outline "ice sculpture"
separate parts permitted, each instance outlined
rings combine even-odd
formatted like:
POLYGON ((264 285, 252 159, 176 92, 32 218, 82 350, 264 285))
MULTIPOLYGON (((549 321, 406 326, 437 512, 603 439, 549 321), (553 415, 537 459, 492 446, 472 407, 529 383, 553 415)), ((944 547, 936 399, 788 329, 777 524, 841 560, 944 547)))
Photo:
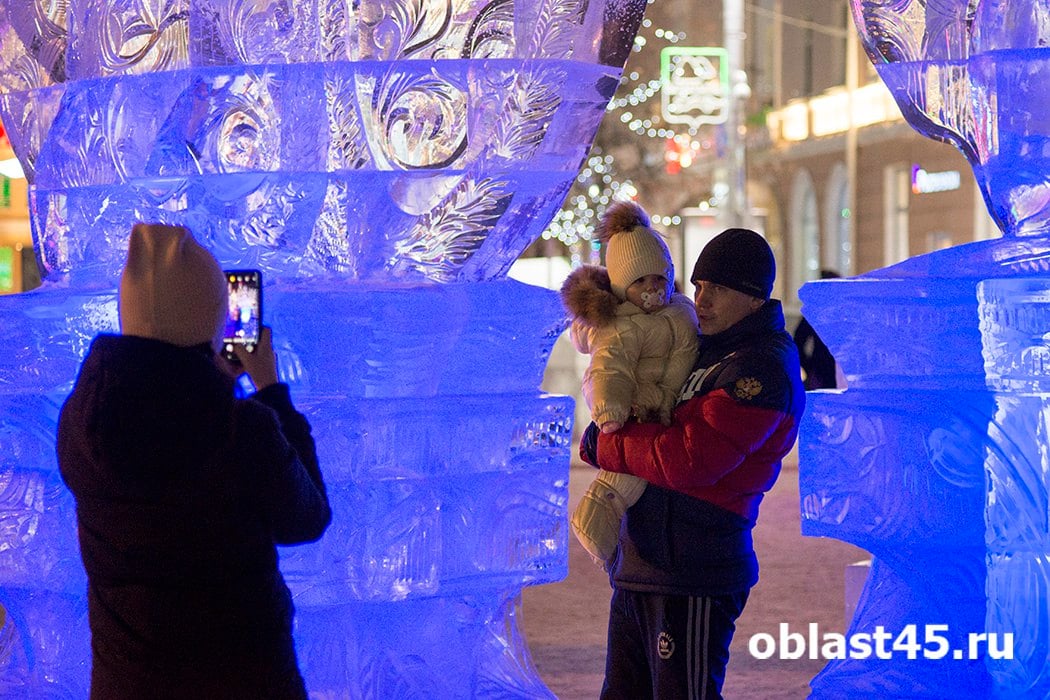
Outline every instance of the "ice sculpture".
POLYGON ((801 292, 806 313, 844 367, 850 384, 847 391, 812 394, 801 435, 800 473, 804 533, 848 540, 874 553, 874 564, 849 633, 874 633, 879 625, 894 636, 913 631, 884 658, 832 660, 812 682, 813 697, 1044 698, 1050 695, 1050 470, 1050 165, 1047 160, 1050 126, 1046 90, 1050 77, 1050 3, 1045 0, 851 0, 853 15, 867 52, 911 125, 923 134, 955 145, 969 159, 989 209, 1005 234, 1000 239, 978 242, 923 256, 857 278, 808 283, 801 292))
POLYGON ((312 420, 335 511, 333 526, 319 544, 287 550, 281 562, 298 605, 296 639, 312 698, 547 697, 515 624, 515 601, 523 586, 557 580, 565 575, 567 475, 572 401, 538 393, 547 354, 564 324, 556 294, 505 279, 510 264, 545 227, 572 183, 618 80, 645 5, 645 0, 73 0, 0 0, 0 114, 30 183, 33 236, 46 283, 38 291, 0 299, 0 600, 7 614, 0 632, 0 696, 84 697, 89 663, 83 576, 76 548, 71 499, 60 482, 52 454, 56 413, 92 336, 116 327, 115 288, 132 221, 149 220, 186 224, 229 267, 262 267, 282 375, 312 420))

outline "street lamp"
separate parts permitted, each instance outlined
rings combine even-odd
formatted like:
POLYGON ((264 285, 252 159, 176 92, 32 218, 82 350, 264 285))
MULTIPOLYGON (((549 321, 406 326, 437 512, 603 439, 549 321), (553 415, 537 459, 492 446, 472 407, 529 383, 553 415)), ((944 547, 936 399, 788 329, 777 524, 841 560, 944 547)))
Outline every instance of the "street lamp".
POLYGON ((744 108, 751 92, 746 73, 742 68, 744 55, 744 0, 723 0, 723 27, 724 41, 730 73, 730 88, 727 103, 727 120, 725 125, 727 174, 729 188, 727 206, 725 211, 726 225, 733 227, 747 227, 750 219, 747 192, 744 108))

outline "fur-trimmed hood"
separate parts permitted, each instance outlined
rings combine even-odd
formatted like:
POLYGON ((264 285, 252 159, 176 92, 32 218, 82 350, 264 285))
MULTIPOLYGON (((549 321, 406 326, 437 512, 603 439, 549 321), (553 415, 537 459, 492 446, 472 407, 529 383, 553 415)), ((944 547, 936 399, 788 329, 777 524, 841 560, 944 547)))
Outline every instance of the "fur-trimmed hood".
POLYGON ((572 317, 587 326, 596 328, 608 324, 615 318, 617 307, 622 303, 612 290, 608 273, 605 268, 593 265, 584 265, 571 272, 561 287, 562 303, 572 317))

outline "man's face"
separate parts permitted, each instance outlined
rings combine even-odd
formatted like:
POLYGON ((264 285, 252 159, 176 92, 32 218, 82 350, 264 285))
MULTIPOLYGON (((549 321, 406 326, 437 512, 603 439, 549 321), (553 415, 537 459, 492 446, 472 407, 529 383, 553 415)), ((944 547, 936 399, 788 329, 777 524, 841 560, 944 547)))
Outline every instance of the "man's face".
POLYGON ((694 301, 699 321, 701 335, 713 335, 724 331, 755 311, 764 304, 764 300, 740 292, 721 285, 701 280, 694 280, 695 290, 694 301))

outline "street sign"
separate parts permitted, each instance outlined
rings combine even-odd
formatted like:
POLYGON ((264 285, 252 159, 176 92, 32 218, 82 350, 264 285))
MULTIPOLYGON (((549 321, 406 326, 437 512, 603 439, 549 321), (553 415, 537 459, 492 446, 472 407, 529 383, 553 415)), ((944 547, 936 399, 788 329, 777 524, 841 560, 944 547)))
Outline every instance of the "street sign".
POLYGON ((667 47, 661 51, 661 74, 662 116, 668 122, 688 125, 692 131, 703 124, 720 124, 726 122, 728 116, 729 86, 728 53, 726 49, 715 47, 667 47))

